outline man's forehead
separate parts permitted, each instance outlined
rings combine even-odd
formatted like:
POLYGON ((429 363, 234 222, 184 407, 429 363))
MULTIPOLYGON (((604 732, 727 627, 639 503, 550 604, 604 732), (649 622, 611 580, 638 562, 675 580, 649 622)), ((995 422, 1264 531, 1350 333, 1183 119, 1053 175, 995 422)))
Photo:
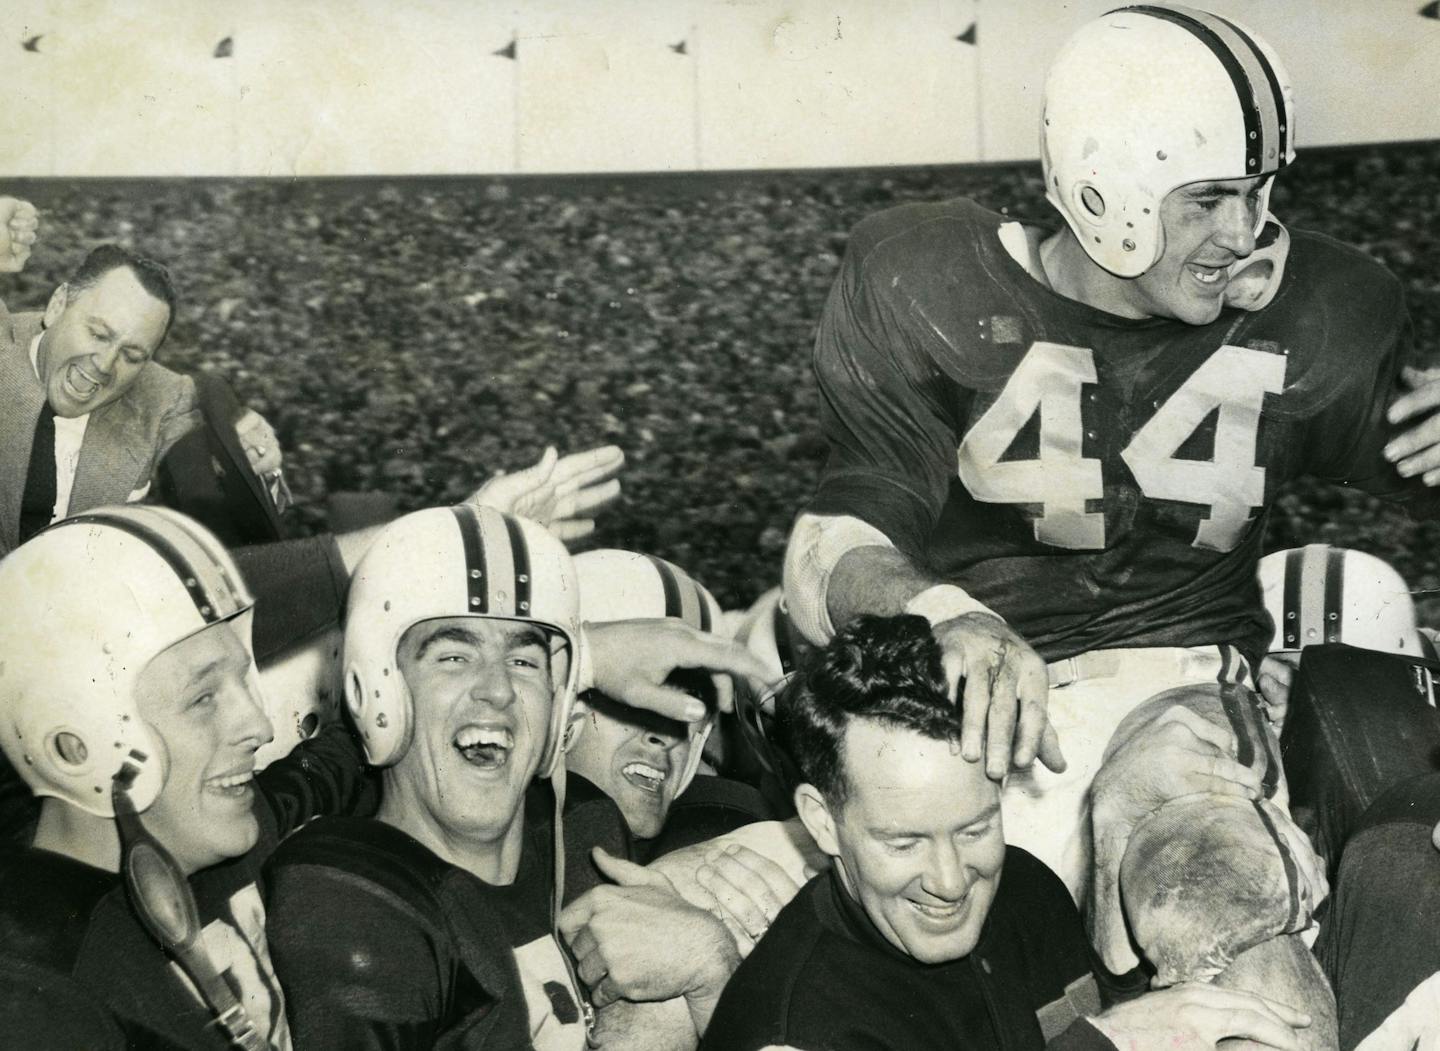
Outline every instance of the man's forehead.
POLYGON ((447 639, 481 644, 486 642, 511 646, 532 645, 547 648, 549 634, 536 623, 489 617, 459 616, 421 621, 409 628, 402 639, 402 645, 420 648, 434 640, 447 639))
POLYGON ((979 820, 999 803, 998 787, 985 776, 983 765, 964 760, 957 735, 949 740, 937 740, 908 729, 886 725, 870 720, 852 720, 842 741, 842 766, 848 792, 846 806, 855 806, 867 825, 892 824, 913 827, 955 828, 979 820))

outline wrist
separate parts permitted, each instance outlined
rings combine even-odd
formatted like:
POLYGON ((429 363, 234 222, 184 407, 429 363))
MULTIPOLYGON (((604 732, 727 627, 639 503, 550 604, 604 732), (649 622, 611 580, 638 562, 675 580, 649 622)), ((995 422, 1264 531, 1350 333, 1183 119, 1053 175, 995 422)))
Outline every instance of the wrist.
POLYGON ((911 597, 904 607, 906 613, 922 616, 934 627, 960 616, 973 613, 987 614, 1003 621, 1003 617, 971 596, 960 587, 949 584, 938 584, 926 589, 911 597))

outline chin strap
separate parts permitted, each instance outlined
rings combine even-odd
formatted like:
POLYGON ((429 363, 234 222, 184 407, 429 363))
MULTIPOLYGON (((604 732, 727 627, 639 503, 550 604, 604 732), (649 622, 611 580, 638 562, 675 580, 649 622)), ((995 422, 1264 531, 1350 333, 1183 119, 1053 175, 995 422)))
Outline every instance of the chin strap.
POLYGON ((550 779, 554 802, 552 827, 553 871, 553 890, 551 898, 551 933, 566 967, 572 990, 584 1021, 587 1047, 599 1047, 595 1035, 596 1013, 585 992, 568 949, 559 931, 559 916, 564 904, 564 894, 566 879, 566 851, 563 826, 563 814, 566 796, 566 765, 562 754, 550 779))
POLYGON ((1271 214, 1267 213, 1252 254, 1234 264, 1224 295, 1225 306, 1254 312, 1263 309, 1272 301, 1282 284, 1291 237, 1285 227, 1271 214))
POLYGON ((112 781, 112 802, 121 844, 121 870, 129 900, 142 925, 191 981, 232 1045, 250 1051, 265 1051, 266 1044, 233 991, 209 957, 203 945, 197 905, 185 874, 168 850, 145 829, 128 792, 140 770, 128 761, 112 781))

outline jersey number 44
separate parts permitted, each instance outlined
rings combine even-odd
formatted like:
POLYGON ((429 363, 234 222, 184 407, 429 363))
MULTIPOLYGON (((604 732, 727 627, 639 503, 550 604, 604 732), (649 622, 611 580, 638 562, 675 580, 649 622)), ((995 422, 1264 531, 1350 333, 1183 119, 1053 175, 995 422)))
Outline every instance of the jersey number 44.
MULTIPOLYGON (((1092 349, 1037 341, 1017 367, 995 401, 965 434, 958 451, 958 474, 973 497, 982 502, 1039 506, 1040 514, 1032 521, 1037 542, 1068 549, 1101 549, 1107 544, 1103 506, 1105 483, 1101 459, 1083 456, 1082 387, 1098 382, 1092 349), (1038 456, 1029 460, 1001 460, 1017 436, 1038 411, 1040 415, 1038 456)), ((1224 552, 1238 544, 1255 508, 1264 505, 1265 468, 1256 463, 1257 435, 1264 395, 1282 391, 1287 360, 1280 355, 1224 344, 1196 369, 1134 434, 1120 454, 1143 496, 1200 505, 1204 508, 1192 546, 1224 552), (1216 414, 1213 457, 1207 461, 1179 458, 1175 454, 1212 412, 1216 414)))

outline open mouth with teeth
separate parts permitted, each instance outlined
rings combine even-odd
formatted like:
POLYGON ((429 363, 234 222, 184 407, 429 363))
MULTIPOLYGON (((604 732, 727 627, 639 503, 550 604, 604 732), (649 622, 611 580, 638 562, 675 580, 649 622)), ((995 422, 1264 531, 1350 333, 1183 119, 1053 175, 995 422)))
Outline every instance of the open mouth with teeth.
POLYGON ((96 393, 102 385, 102 381, 90 375, 79 364, 71 363, 66 369, 64 382, 69 394, 78 401, 86 401, 96 393))
POLYGON ((205 783, 206 790, 230 798, 241 798, 247 795, 253 787, 254 779, 254 769, 237 772, 208 779, 205 783))
POLYGON ((933 923, 951 925, 962 919, 965 914, 969 899, 969 891, 957 901, 944 904, 924 903, 911 899, 907 899, 908 904, 923 917, 933 923))
POLYGON ((453 745, 468 764, 483 770, 494 770, 505 766, 514 747, 514 738, 510 730, 502 727, 466 726, 455 735, 453 745))
POLYGON ((642 761, 635 761, 627 764, 622 768, 621 772, 626 781, 641 791, 657 795, 661 792, 669 775, 668 771, 642 761))
POLYGON ((1195 262, 1187 263, 1186 268, 1198 283, 1208 287, 1223 287, 1229 272, 1229 266, 1209 266, 1195 262))

